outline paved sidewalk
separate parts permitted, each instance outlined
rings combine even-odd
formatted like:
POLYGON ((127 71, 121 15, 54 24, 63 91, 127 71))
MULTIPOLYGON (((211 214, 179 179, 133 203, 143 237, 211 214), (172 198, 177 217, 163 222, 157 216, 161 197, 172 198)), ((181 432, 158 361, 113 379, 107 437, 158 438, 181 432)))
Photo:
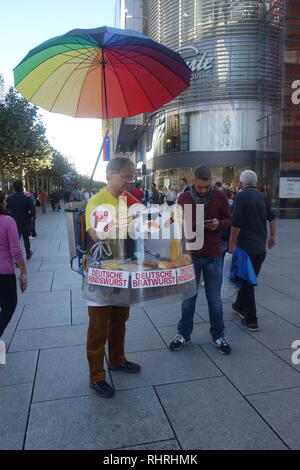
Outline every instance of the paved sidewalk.
POLYGON ((135 376, 115 372, 109 376, 117 391, 115 398, 108 400, 100 399, 88 386, 88 372, 85 348, 87 321, 87 309, 81 297, 80 288, 81 278, 69 268, 68 248, 64 213, 53 213, 48 210, 47 214, 39 214, 37 225, 38 238, 32 242, 34 255, 28 263, 30 283, 25 295, 19 294, 19 303, 15 314, 3 337, 8 346, 7 365, 0 367, 0 449, 118 449, 175 450, 186 449, 300 449, 300 365, 293 365, 291 343, 300 339, 300 249, 299 244, 300 220, 280 220, 278 224, 278 244, 269 254, 263 268, 257 289, 258 312, 260 331, 252 334, 243 330, 236 314, 232 312, 231 303, 225 302, 226 335, 233 348, 231 356, 222 356, 210 342, 207 305, 202 291, 198 299, 192 344, 177 353, 169 351, 167 346, 175 331, 180 312, 180 304, 163 304, 163 300, 150 303, 144 308, 133 306, 127 326, 126 349, 128 359, 142 364, 142 372, 135 376))

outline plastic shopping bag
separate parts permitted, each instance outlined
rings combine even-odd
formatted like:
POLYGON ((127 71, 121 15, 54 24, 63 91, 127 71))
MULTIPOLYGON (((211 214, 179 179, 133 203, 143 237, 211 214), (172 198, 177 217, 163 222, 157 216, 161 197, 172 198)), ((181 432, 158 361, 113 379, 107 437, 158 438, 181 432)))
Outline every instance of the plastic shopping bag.
POLYGON ((0 363, 1 365, 5 365, 6 363, 6 346, 4 341, 0 340, 0 363))
POLYGON ((231 274, 232 256, 234 256, 230 253, 228 251, 225 255, 224 259, 223 268, 223 281, 221 291, 221 298, 223 299, 227 299, 231 297, 236 294, 237 294, 238 288, 235 284, 230 278, 231 274))

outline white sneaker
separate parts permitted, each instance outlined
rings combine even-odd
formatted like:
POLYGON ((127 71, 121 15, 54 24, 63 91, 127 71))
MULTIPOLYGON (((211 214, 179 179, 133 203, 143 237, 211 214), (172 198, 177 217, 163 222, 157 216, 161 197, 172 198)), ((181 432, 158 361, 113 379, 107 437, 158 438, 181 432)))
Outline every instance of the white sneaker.
POLYGON ((4 341, 0 340, 0 365, 5 365, 6 363, 6 346, 4 341))

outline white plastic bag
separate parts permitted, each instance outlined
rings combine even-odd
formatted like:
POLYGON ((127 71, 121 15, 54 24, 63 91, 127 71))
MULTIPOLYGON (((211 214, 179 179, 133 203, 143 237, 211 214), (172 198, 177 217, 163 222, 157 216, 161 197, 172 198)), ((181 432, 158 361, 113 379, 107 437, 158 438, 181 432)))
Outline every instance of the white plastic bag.
POLYGON ((231 297, 236 294, 237 294, 238 288, 230 278, 232 261, 232 254, 228 252, 227 251, 224 258, 223 271, 223 281, 221 291, 221 298, 223 299, 227 299, 231 297))
POLYGON ((6 346, 4 341, 0 340, 0 365, 5 365, 6 363, 6 346))

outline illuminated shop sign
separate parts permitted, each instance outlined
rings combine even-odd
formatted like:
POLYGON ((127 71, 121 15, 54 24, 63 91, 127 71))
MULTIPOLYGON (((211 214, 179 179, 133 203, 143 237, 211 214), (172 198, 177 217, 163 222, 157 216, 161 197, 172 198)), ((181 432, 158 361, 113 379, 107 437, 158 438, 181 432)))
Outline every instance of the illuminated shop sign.
POLYGON ((199 49, 199 46, 192 45, 190 46, 184 46, 176 50, 181 54, 188 66, 192 72, 191 80, 197 80, 205 78, 208 76, 209 71, 211 71, 213 67, 213 62, 216 57, 210 57, 207 52, 204 52, 199 49))

